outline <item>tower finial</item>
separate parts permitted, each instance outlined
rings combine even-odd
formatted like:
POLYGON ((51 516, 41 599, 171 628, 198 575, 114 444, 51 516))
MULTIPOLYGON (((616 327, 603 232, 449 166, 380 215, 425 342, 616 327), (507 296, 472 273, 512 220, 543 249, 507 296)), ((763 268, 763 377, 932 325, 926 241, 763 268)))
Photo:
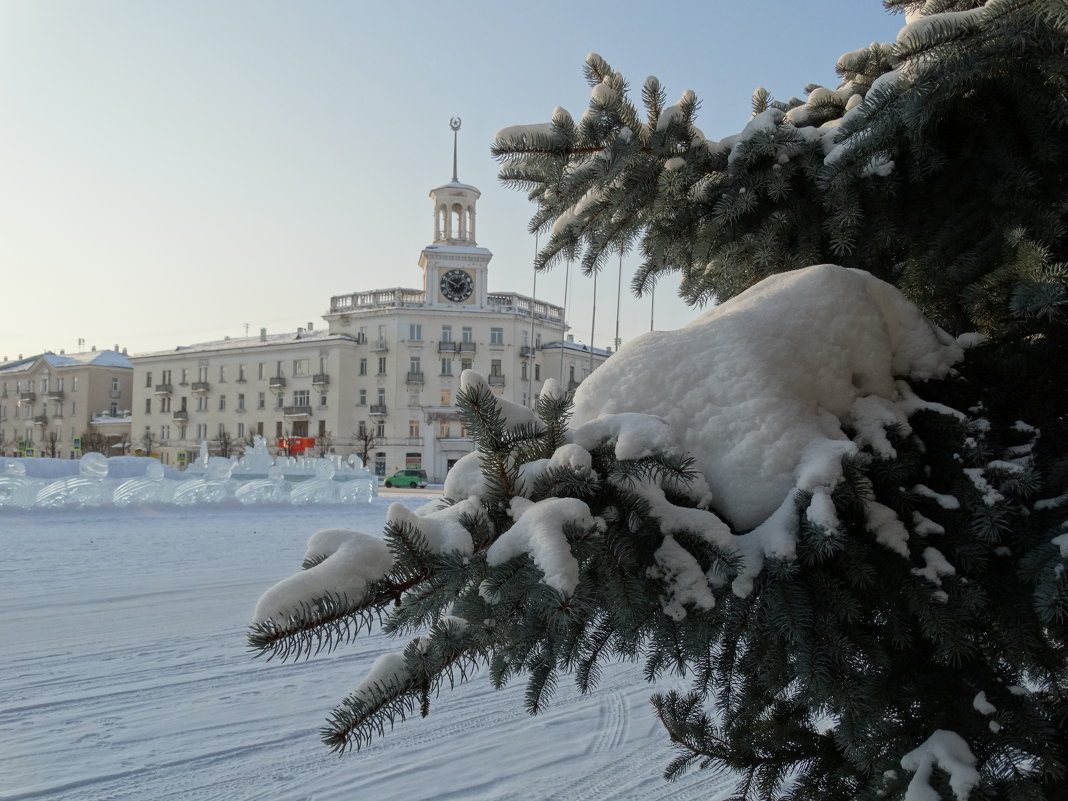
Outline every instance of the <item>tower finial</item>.
POLYGON ((450 119, 450 127, 454 134, 453 174, 452 177, 452 182, 456 183, 458 182, 457 171, 457 144, 458 132, 461 126, 461 119, 458 117, 454 117, 450 119))

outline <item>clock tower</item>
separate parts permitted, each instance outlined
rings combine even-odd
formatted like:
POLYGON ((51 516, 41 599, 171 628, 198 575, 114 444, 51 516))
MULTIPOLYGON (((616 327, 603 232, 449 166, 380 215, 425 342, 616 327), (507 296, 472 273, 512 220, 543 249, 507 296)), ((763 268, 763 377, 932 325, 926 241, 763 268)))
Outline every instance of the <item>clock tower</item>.
POLYGON ((460 309, 485 308, 488 291, 487 284, 487 268, 492 255, 490 251, 478 246, 475 238, 476 226, 476 203, 481 194, 477 188, 459 182, 457 176, 457 133, 460 127, 460 119, 454 118, 449 122, 454 135, 453 174, 451 181, 432 190, 434 232, 432 244, 423 249, 419 262, 423 272, 426 302, 428 306, 460 309))

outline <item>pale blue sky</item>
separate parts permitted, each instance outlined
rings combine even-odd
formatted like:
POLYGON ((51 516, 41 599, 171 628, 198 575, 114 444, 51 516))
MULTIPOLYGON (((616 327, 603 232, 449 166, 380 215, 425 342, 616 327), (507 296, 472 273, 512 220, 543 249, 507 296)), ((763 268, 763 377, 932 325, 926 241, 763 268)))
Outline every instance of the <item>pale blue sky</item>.
MULTIPOLYGON (((532 209, 522 193, 500 186, 488 148, 495 132, 506 125, 546 121, 557 104, 581 115, 590 95, 581 71, 586 52, 598 52, 637 89, 650 73, 666 84, 669 100, 692 88, 702 102, 698 123, 709 138, 722 138, 745 126, 752 89, 763 85, 779 99, 801 94, 807 82, 835 86, 834 62, 841 53, 893 37, 903 20, 886 13, 877 0, 793 0, 618 2, 306 2, 267 0, 0 0, 0 293, 0 357, 76 348, 79 337, 102 348, 120 344, 134 353, 245 333, 244 325, 278 332, 321 321, 331 295, 389 286, 420 286, 419 253, 432 236, 429 190, 451 178, 452 139, 448 118, 460 116, 459 179, 481 188, 477 239, 492 251, 490 290, 531 292, 533 237, 526 232, 532 209)), ((595 345, 611 345, 615 326, 616 270, 599 279, 595 345)), ((591 281, 578 277, 569 307, 576 340, 590 342, 591 281)), ((674 327, 695 317, 663 283, 656 296, 656 327, 674 327)), ((650 301, 628 298, 625 287, 621 331, 624 342, 649 327, 650 301)), ((564 271, 560 268, 538 280, 538 297, 562 304, 564 271)))

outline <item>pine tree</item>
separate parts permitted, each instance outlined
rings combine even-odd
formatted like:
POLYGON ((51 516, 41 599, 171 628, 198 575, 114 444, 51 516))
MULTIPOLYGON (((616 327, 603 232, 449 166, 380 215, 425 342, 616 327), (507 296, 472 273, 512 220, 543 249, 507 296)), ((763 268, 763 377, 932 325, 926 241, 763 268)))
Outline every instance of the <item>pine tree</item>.
POLYGON ((261 652, 291 657, 336 646, 376 623, 410 642, 401 653, 387 654, 333 714, 322 736, 333 749, 361 748, 393 721, 428 711, 434 692, 482 667, 497 687, 523 675, 528 711, 541 711, 564 672, 592 691, 605 660, 638 659, 646 679, 673 672, 692 678, 691 692, 657 694, 653 704, 676 752, 669 778, 696 767, 737 773, 737 799, 850 799, 941 798, 1056 799, 1068 797, 1068 481, 1066 368, 1068 87, 1068 7, 1057 0, 887 0, 915 15, 894 44, 865 47, 839 58, 840 87, 807 87, 807 101, 780 102, 758 90, 751 120, 739 134, 714 143, 695 127, 698 100, 688 91, 672 106, 655 78, 642 87, 643 120, 629 99, 626 80, 596 55, 586 61, 591 107, 577 122, 561 109, 548 124, 504 129, 494 145, 504 181, 526 189, 538 207, 530 227, 551 233, 538 266, 579 255, 586 272, 598 270, 611 252, 638 246, 644 258, 632 284, 641 293, 667 273, 679 272, 682 295, 695 302, 733 297, 771 274, 829 260, 860 268, 900 287, 935 323, 978 342, 955 374, 923 384, 921 402, 900 385, 908 422, 883 426, 881 442, 859 424, 844 431, 856 447, 827 496, 800 491, 794 500, 795 554, 753 562, 745 546, 755 533, 732 530, 709 502, 705 476, 662 420, 637 414, 612 414, 569 428, 571 398, 548 381, 534 414, 494 397, 484 382, 468 372, 456 402, 478 450, 454 469, 453 493, 433 512, 392 511, 384 538, 322 531, 309 542, 307 569, 269 591, 260 602, 249 642, 261 652))

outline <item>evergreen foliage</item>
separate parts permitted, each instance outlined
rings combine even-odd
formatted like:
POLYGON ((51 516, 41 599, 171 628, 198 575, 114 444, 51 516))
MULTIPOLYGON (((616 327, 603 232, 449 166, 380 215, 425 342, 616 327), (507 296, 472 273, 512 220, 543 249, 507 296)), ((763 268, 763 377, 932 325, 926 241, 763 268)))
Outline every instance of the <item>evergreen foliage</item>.
MULTIPOLYGON (((688 91, 672 106, 655 78, 644 83, 639 114, 624 79, 597 55, 586 60, 591 106, 578 122, 561 109, 548 124, 504 129, 494 146, 505 182, 525 189, 537 207, 531 229, 552 232, 538 258, 540 268, 577 255, 587 273, 599 269, 611 252, 638 246, 643 258, 632 285, 640 294, 666 273, 679 272, 682 294, 694 302, 730 298, 772 273, 830 260, 865 269, 901 288, 928 316, 956 335, 976 330, 986 338, 955 376, 923 386, 925 403, 905 427, 887 430, 892 457, 851 431, 860 453, 847 460, 832 496, 837 527, 818 526, 808 515, 812 497, 797 495, 797 558, 766 561, 748 593, 731 589, 743 557, 699 521, 704 481, 680 444, 657 439, 639 459, 619 456, 623 427, 569 430, 570 399, 556 388, 543 390, 533 416, 522 417, 478 382, 467 382, 456 403, 478 449, 478 479, 434 514, 470 538, 446 547, 429 523, 392 517, 385 532, 391 566, 352 593, 325 593, 253 627, 249 641, 259 652, 289 658, 345 642, 376 621, 410 642, 402 653, 386 655, 332 716, 322 736, 336 751, 362 747, 396 720, 428 712, 432 695, 482 666, 497 687, 524 676, 528 711, 543 710, 564 671, 591 691, 606 660, 637 660, 646 679, 685 674, 692 690, 657 694, 652 702, 675 751, 668 778, 694 767, 733 771, 740 778, 734 798, 843 801, 903 798, 921 779, 944 799, 1068 799, 1068 372, 1065 355, 1068 290, 1068 7, 1060 0, 886 0, 887 8, 922 12, 892 45, 874 44, 838 59, 839 88, 807 87, 807 100, 777 101, 759 89, 749 124, 736 136, 710 142, 695 125, 698 100, 688 91), (937 733, 953 732, 976 759, 974 788, 938 759, 919 769, 937 733)), ((310 553, 309 571, 335 557, 310 553)))

